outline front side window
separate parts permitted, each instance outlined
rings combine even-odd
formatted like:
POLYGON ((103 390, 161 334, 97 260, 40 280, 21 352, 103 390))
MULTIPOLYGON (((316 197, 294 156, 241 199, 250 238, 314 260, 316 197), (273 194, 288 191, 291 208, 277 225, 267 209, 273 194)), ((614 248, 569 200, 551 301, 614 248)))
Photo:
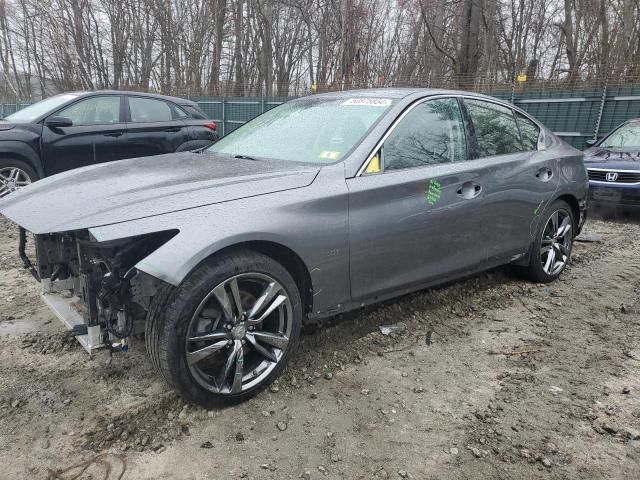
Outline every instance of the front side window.
POLYGON ((456 99, 436 99, 421 103, 408 112, 396 126, 384 143, 383 150, 384 170, 393 170, 466 160, 467 156, 466 141, 464 126, 459 106, 456 99))
POLYGON ((55 115, 70 119, 74 125, 89 125, 112 124, 119 123, 120 119, 120 96, 100 96, 98 97, 92 97, 78 102, 60 111, 55 115))
POLYGON ((631 123, 621 127, 615 131, 601 143, 600 147, 611 147, 615 148, 636 147, 640 146, 640 123, 631 123))
POLYGON ((169 104, 164 101, 150 98, 136 97, 129 97, 129 103, 131 122, 136 123, 148 123, 170 121, 174 119, 174 114, 169 104))
POLYGON ((523 149, 526 151, 532 151, 537 150, 539 134, 540 134, 540 128, 531 120, 518 112, 515 112, 515 114, 519 129, 522 140, 523 149))
POLYGON ((513 114, 511 109, 494 103, 480 100, 465 99, 464 101, 474 126, 475 134, 479 149, 480 157, 485 157, 515 153, 523 150, 519 131, 513 114))
POLYGON ((356 96, 351 98, 339 97, 312 97, 291 101, 264 113, 224 137, 209 148, 209 152, 260 159, 272 159, 296 162, 323 164, 333 163, 340 160, 358 144, 372 127, 393 104, 393 99, 356 96))

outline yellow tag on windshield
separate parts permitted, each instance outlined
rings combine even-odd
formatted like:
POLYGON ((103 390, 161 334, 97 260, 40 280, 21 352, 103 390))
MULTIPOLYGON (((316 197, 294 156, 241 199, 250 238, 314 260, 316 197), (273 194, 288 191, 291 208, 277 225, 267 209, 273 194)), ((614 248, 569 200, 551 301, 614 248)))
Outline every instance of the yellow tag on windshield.
POLYGON ((323 159, 332 160, 337 160, 340 156, 341 152, 337 151, 321 151, 319 155, 319 158, 323 159))

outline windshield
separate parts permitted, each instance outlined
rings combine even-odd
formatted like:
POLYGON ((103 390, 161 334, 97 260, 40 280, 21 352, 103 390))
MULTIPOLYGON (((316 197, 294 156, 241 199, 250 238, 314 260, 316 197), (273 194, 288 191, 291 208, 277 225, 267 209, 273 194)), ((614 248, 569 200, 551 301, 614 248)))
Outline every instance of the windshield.
POLYGON ((601 147, 640 147, 640 123, 632 123, 622 127, 617 130, 602 142, 601 147))
POLYGON ((273 109, 254 119, 226 136, 210 147, 207 151, 258 159, 263 158, 319 164, 336 162, 344 157, 364 136, 374 124, 393 103, 391 99, 363 97, 345 98, 307 98, 290 102, 273 109))
POLYGON ((78 95, 70 94, 61 94, 46 99, 26 107, 4 118, 7 121, 21 123, 26 123, 31 122, 53 110, 67 102, 78 97, 78 95))

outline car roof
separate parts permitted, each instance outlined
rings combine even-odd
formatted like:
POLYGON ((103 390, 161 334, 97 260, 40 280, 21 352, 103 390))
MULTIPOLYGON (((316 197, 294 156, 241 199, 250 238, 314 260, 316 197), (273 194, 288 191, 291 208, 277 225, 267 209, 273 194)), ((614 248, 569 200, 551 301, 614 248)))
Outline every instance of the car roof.
POLYGON ((183 98, 152 93, 148 93, 122 90, 92 90, 90 91, 80 91, 64 92, 66 93, 81 96, 89 96, 99 94, 135 95, 136 96, 154 98, 166 100, 182 105, 197 105, 197 103, 191 100, 183 98))
POLYGON ((376 88, 349 90, 323 93, 313 95, 313 97, 343 98, 362 97, 382 97, 394 99, 400 99, 417 94, 421 94, 425 96, 436 95, 464 95, 487 98, 494 101, 499 99, 476 93, 467 91, 445 89, 429 88, 405 87, 386 87, 382 88, 376 88))

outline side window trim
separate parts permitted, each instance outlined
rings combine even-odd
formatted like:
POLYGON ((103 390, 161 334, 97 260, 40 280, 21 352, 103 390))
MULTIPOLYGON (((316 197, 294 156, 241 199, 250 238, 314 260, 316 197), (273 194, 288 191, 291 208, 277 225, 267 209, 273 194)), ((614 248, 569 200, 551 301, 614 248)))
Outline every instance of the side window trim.
POLYGON ((520 126, 520 122, 519 122, 514 109, 512 107, 511 112, 511 114, 516 125, 517 131, 518 129, 518 134, 520 139, 520 143, 523 150, 522 149, 523 152, 527 151, 525 148, 524 138, 522 132, 522 130, 520 126))
MULTIPOLYGON (((460 105, 460 98, 464 97, 463 95, 447 94, 437 94, 420 98, 415 101, 406 108, 394 121, 374 147, 358 170, 355 176, 356 178, 367 174, 366 171, 373 157, 380 152, 382 155, 381 161, 382 160, 380 173, 384 173, 384 159, 383 146, 386 140, 409 112, 421 104, 431 100, 450 99, 455 99, 460 105)), ((461 108, 460 112, 463 117, 463 124, 465 121, 461 108)), ((423 168, 421 166, 413 168, 423 168)), ((465 137, 466 135, 466 126, 465 128, 465 137)))
MULTIPOLYGON (((366 170, 371 160, 377 153, 382 151, 383 144, 398 124, 413 108, 426 101, 436 99, 456 98, 459 102, 465 126, 465 134, 467 135, 468 159, 467 161, 481 158, 473 124, 467 110, 465 102, 466 99, 483 101, 497 105, 511 110, 515 121, 515 112, 520 113, 534 123, 539 129, 538 151, 544 150, 544 130, 541 124, 526 112, 505 102, 495 99, 467 94, 462 93, 458 94, 448 94, 437 94, 419 98, 409 105, 393 122, 368 155, 356 173, 355 178, 366 175, 366 170)), ((382 168, 380 173, 384 172, 384 165, 382 164, 382 168)), ((384 154, 382 154, 382 162, 384 159, 384 154)))
POLYGON ((468 157, 467 161, 474 160, 480 158, 479 152, 480 152, 475 133, 475 129, 466 105, 464 97, 459 97, 458 100, 463 120, 467 144, 467 151, 468 157))

